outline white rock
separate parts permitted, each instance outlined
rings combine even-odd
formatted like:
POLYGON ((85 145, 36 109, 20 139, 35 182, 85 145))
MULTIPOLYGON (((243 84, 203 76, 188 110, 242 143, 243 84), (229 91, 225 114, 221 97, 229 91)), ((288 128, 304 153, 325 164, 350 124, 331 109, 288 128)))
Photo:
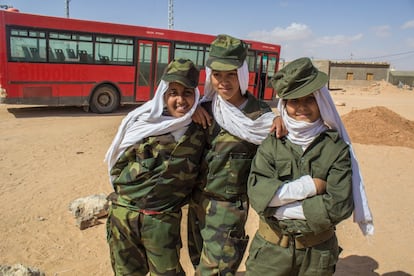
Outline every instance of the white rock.
POLYGON ((104 194, 98 194, 80 198, 76 199, 70 203, 69 207, 69 211, 73 214, 76 219, 76 223, 78 227, 82 230, 89 227, 99 224, 98 219, 104 217, 108 215, 109 202, 104 194))

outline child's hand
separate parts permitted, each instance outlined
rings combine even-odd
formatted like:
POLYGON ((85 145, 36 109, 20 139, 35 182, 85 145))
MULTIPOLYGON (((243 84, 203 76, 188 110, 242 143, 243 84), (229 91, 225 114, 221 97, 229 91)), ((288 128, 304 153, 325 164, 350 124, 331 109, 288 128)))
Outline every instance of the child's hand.
POLYGON ((212 118, 204 108, 200 106, 198 106, 192 116, 192 120, 196 123, 202 125, 202 126, 205 130, 208 126, 212 126, 211 125, 212 118))
POLYGON ((278 116, 274 118, 273 121, 272 128, 271 126, 270 132, 275 132, 277 138, 280 138, 286 136, 288 132, 280 116, 278 116))
POLYGON ((317 193, 317 195, 320 195, 325 193, 326 192, 326 188, 327 182, 319 178, 313 178, 313 179, 317 193))

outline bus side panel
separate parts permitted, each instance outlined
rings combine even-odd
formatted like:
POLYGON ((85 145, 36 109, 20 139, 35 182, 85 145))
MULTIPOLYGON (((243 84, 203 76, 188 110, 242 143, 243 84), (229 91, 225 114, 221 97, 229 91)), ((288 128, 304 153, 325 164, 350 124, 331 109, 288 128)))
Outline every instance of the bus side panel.
POLYGON ((93 65, 65 64, 20 63, 9 63, 9 73, 10 91, 7 101, 9 103, 24 103, 37 104, 60 105, 87 105, 91 93, 96 86, 102 83, 109 83, 114 85, 120 92, 121 99, 132 99, 134 92, 134 68, 125 66, 112 66, 110 71, 107 66, 93 65))
POLYGON ((266 100, 273 100, 274 89, 271 87, 266 87, 264 91, 264 95, 263 99, 266 100))

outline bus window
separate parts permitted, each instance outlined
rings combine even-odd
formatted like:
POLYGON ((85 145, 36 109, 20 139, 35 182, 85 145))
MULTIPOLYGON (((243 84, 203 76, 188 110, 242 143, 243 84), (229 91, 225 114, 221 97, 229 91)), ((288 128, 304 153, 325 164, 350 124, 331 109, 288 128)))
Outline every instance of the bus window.
POLYGON ((192 60, 196 66, 200 68, 204 67, 205 60, 206 60, 204 56, 205 48, 201 46, 186 44, 177 43, 175 46, 174 57, 177 58, 184 58, 192 60))
POLYGON ((207 61, 209 57, 210 47, 206 47, 205 50, 205 54, 204 61, 203 65, 205 66, 206 62, 207 61))
POLYGON ((156 64, 157 68, 156 69, 156 73, 155 86, 158 86, 160 80, 164 70, 167 66, 169 61, 169 43, 168 45, 164 45, 160 43, 158 43, 157 46, 157 59, 156 64))
POLYGON ((98 36, 96 37, 95 50, 95 55, 94 59, 96 63, 109 63, 113 61, 112 55, 113 39, 112 37, 106 37, 98 36))
POLYGON ((256 89, 258 97, 262 99, 271 99, 274 97, 273 93, 274 93, 272 85, 270 79, 274 76, 278 61, 276 54, 266 53, 259 53, 257 60, 257 68, 259 69, 256 82, 257 82, 257 89, 256 89))
POLYGON ((118 64, 133 65, 133 40, 128 38, 105 37, 101 36, 97 36, 95 44, 95 55, 94 59, 96 63, 113 64, 118 64))
POLYGON ((268 83, 268 87, 270 87, 270 80, 274 75, 276 72, 277 59, 276 56, 269 56, 267 72, 267 77, 269 81, 268 83))
POLYGON ((246 61, 248 65, 248 68, 249 72, 254 72, 255 70, 255 52, 252 51, 248 51, 247 58, 246 56, 246 61))
POLYGON ((11 48, 10 59, 12 61, 21 61, 46 62, 46 43, 45 32, 12 29, 10 33, 10 50, 11 48))
POLYGON ((142 85, 149 86, 150 84, 149 79, 150 81, 150 68, 152 57, 152 44, 148 43, 147 45, 144 41, 139 44, 139 62, 140 66, 139 75, 139 84, 142 85))
POLYGON ((113 61, 116 63, 121 64, 132 65, 133 63, 133 48, 134 44, 133 39, 129 38, 115 38, 115 42, 113 46, 113 61))
POLYGON ((92 36, 90 35, 76 34, 66 33, 51 32, 49 35, 49 46, 51 49, 55 49, 55 53, 58 54, 58 58, 54 59, 50 59, 51 62, 62 62, 75 63, 79 62, 84 63, 89 63, 93 62, 92 55, 93 49, 92 36), (61 51, 56 49, 61 49, 61 51))

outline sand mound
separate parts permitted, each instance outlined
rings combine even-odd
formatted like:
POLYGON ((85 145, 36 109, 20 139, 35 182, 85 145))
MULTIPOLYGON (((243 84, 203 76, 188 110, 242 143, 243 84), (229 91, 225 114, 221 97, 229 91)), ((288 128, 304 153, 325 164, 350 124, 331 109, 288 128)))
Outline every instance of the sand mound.
POLYGON ((407 147, 414 148, 414 121, 407 120, 396 113, 384 107, 377 106, 371 108, 356 110, 342 116, 342 119, 353 142, 363 144, 383 145, 407 147))

